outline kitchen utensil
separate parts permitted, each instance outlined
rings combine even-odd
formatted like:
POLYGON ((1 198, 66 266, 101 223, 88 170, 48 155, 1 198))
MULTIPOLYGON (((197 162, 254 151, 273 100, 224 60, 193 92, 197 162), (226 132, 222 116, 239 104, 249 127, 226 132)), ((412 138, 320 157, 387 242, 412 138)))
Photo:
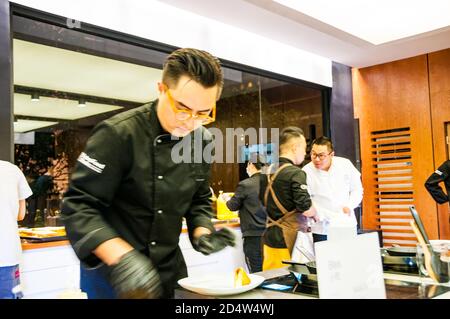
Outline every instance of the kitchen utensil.
POLYGON ((315 261, 308 262, 306 263, 302 263, 294 261, 289 261, 283 260, 282 263, 292 265, 290 266, 295 266, 296 270, 298 270, 299 273, 308 274, 312 274, 316 275, 317 273, 316 265, 315 261))
POLYGON ((416 225, 421 234, 423 239, 426 244, 430 244, 430 242, 425 230, 425 228, 420 217, 420 216, 414 206, 410 206, 409 208, 412 216, 414 219, 416 225))
POLYGON ((304 255, 308 261, 309 262, 314 262, 315 260, 315 256, 310 253, 304 248, 300 246, 295 246, 296 249, 301 252, 303 256, 304 255))
POLYGON ((422 233, 421 232, 414 221, 410 221, 411 226, 422 247, 424 255, 425 261, 425 267, 430 277, 437 282, 445 282, 440 280, 442 279, 436 274, 435 270, 439 269, 439 256, 435 254, 434 253, 432 249, 429 248, 432 246, 427 246, 422 233))
POLYGON ((445 262, 441 262, 441 258, 439 253, 434 250, 432 245, 426 233, 425 228, 420 217, 420 216, 414 206, 409 206, 410 210, 415 222, 411 221, 411 225, 418 238, 422 248, 424 251, 425 265, 428 265, 427 271, 432 278, 438 282, 447 282, 450 280, 448 270, 448 266, 445 262))

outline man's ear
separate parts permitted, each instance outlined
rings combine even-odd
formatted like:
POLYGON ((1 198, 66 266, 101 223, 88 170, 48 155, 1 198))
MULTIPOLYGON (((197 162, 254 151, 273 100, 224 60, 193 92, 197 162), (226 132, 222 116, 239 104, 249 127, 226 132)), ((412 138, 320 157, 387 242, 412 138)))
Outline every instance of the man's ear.
POLYGON ((157 84, 159 93, 161 94, 164 93, 165 89, 165 85, 161 82, 158 82, 157 84))
POLYGON ((335 152, 333 150, 330 154, 330 156, 334 156, 335 154, 335 152))
POLYGON ((291 151, 293 152, 294 155, 297 151, 298 147, 299 147, 297 143, 292 143, 291 147, 291 151))

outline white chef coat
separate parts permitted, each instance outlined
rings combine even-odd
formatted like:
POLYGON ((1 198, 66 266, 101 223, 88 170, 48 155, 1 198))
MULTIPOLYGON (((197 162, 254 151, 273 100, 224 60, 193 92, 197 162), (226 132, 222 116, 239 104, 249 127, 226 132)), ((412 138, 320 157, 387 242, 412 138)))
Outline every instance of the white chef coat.
POLYGON ((363 189, 361 181, 360 173, 349 160, 341 157, 333 156, 331 165, 328 171, 320 170, 316 168, 312 162, 309 163, 302 168, 307 173, 307 185, 313 204, 317 210, 320 221, 315 223, 311 228, 313 233, 327 235, 327 225, 334 219, 346 217, 341 208, 346 207, 351 208, 351 220, 356 226, 356 218, 353 210, 360 204, 363 194, 363 189))
POLYGON ((21 245, 18 230, 18 225, 17 221, 19 208, 19 200, 25 199, 33 194, 22 172, 17 166, 5 161, 0 161, 0 267, 18 265, 21 253, 21 245))

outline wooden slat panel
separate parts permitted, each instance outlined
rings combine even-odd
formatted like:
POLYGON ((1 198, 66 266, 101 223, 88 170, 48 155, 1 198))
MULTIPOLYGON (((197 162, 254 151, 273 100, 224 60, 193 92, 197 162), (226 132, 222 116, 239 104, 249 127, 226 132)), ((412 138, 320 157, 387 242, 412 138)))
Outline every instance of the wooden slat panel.
POLYGON ((403 222, 375 222, 375 225, 379 226, 383 225, 388 226, 408 226, 409 224, 410 223, 405 220, 404 224, 403 222))
POLYGON ((410 143, 401 145, 386 146, 382 146, 372 145, 372 152, 377 151, 394 151, 404 149, 411 149, 411 147, 410 143))
POLYGON ((390 144, 394 144, 398 143, 409 142, 410 138, 411 137, 405 136, 403 137, 396 138, 394 139, 384 140, 380 140, 372 141, 371 144, 375 145, 390 144))
POLYGON ((376 165, 374 165, 371 167, 377 171, 391 171, 405 169, 412 169, 412 165, 411 164, 405 165, 407 164, 401 164, 403 165, 398 165, 394 167, 373 167, 376 165))
POLYGON ((410 130, 409 128, 405 128, 405 130, 397 130, 393 132, 387 132, 383 133, 373 132, 371 134, 372 138, 380 138, 396 136, 410 136, 410 130))
MULTIPOLYGON (((384 232, 401 233, 414 233, 414 231, 413 230, 401 229, 390 229, 382 228, 380 229, 384 232)), ((404 237, 407 238, 411 238, 409 237, 404 237)))
MULTIPOLYGON (((378 216, 375 210, 380 203, 377 199, 384 198, 413 198, 419 212, 431 237, 436 238, 437 224, 436 214, 431 212, 434 204, 423 185, 429 174, 434 171, 433 162, 429 89, 427 55, 421 56, 360 69, 353 69, 353 81, 354 103, 359 118, 361 149, 362 176, 365 193, 363 201, 363 226, 375 228, 378 216), (390 194, 379 195, 376 191, 387 192, 408 190, 403 187, 399 190, 386 188, 377 188, 375 184, 376 170, 389 172, 401 168, 412 169, 413 185, 411 190, 413 194, 402 194, 398 196, 390 194), (371 160, 375 155, 371 153, 376 150, 373 145, 390 148, 411 148, 411 160, 406 164, 404 159, 399 161, 383 161, 375 162, 371 160), (370 132, 396 129, 410 127, 410 137, 396 138, 389 140, 377 140, 375 135, 370 132), (390 164, 394 165, 381 168, 376 165, 390 164)), ((398 130, 399 134, 406 133, 398 130)))
POLYGON ((411 159, 402 159, 390 160, 376 161, 374 160, 376 159, 372 158, 373 161, 372 162, 373 165, 388 164, 404 163, 406 165, 404 166, 411 165, 412 165, 412 163, 411 159))
POLYGON ((390 158, 401 157, 406 159, 410 159, 412 154, 411 152, 400 152, 396 153, 380 154, 373 154, 373 155, 372 159, 376 161, 379 159, 386 158, 390 158))
POLYGON ((379 172, 374 172, 376 176, 376 178, 383 178, 400 177, 412 177, 412 173, 408 172, 409 173, 403 173, 385 174, 379 174, 379 172))
MULTIPOLYGON (((376 180, 374 184, 375 186, 386 185, 396 185, 396 184, 400 185, 405 184, 403 185, 412 185, 412 180, 404 179, 400 179, 402 180, 394 181, 378 181, 376 180)), ((378 187, 381 188, 383 187, 378 187)), ((409 186, 411 187, 413 186, 409 186)))
POLYGON ((412 195, 413 194, 388 194, 390 195, 384 194, 375 194, 375 198, 379 203, 379 199, 409 199, 413 200, 412 195))
MULTIPOLYGON (((374 188, 375 192, 409 192, 413 191, 413 188, 409 187, 410 188, 404 187, 400 187, 398 188, 374 188)), ((410 196, 412 196, 411 194, 410 196)))
POLYGON ((375 218, 377 219, 411 219, 411 216, 409 215, 380 215, 375 218))
POLYGON ((390 213, 403 212, 408 213, 410 212, 409 207, 382 207, 384 208, 378 207, 381 205, 376 205, 376 207, 374 210, 377 214, 381 212, 390 213))
POLYGON ((383 239, 396 240, 407 240, 416 241, 418 240, 414 237, 409 237, 393 236, 383 236, 383 239))
POLYGON ((375 203, 376 207, 380 206, 381 205, 407 205, 412 206, 414 201, 412 198, 411 200, 407 201, 376 201, 375 203))

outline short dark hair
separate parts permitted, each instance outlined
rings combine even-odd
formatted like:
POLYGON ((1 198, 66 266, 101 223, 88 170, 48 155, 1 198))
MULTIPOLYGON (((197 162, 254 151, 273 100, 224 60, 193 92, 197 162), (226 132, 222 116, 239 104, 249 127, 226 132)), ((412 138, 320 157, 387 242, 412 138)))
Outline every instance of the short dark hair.
POLYGON ((251 153, 248 162, 248 164, 253 164, 257 170, 261 170, 263 166, 264 166, 267 164, 265 156, 261 154, 257 153, 251 153))
POLYGON ((326 145, 329 151, 332 152, 334 151, 334 147, 332 142, 331 139, 325 136, 323 136, 316 138, 311 144, 311 148, 315 145, 326 145))
POLYGON ((281 131, 280 136, 280 143, 279 141, 280 147, 286 144, 293 138, 299 138, 303 136, 304 138, 304 133, 302 129, 298 127, 292 126, 288 126, 290 127, 286 127, 281 131))
POLYGON ((209 53, 205 51, 191 48, 184 48, 173 51, 164 62, 162 80, 167 86, 176 86, 180 78, 184 75, 192 79, 206 88, 210 88, 218 85, 218 96, 219 98, 223 85, 223 75, 219 59, 213 56, 209 53))

